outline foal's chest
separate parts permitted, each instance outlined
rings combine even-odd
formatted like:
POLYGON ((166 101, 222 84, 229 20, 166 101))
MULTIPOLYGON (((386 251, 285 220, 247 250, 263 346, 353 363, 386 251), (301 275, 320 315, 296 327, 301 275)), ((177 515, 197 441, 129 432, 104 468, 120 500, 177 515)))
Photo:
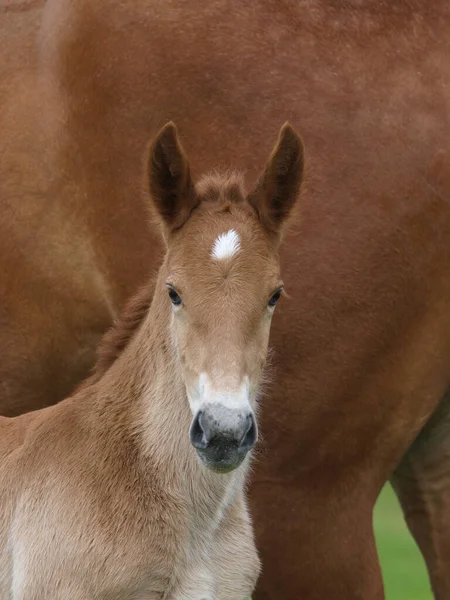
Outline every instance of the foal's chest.
MULTIPOLYGON (((225 529, 232 528, 232 523, 228 517, 228 511, 236 496, 236 484, 230 486, 215 507, 206 514, 201 509, 194 512, 190 521, 189 530, 185 545, 178 554, 170 587, 164 596, 164 600, 216 600, 220 597, 221 583, 220 571, 226 561, 226 553, 234 551, 239 554, 239 548, 222 548, 220 541, 220 534, 225 529)), ((239 572, 235 575, 239 579, 239 572)))

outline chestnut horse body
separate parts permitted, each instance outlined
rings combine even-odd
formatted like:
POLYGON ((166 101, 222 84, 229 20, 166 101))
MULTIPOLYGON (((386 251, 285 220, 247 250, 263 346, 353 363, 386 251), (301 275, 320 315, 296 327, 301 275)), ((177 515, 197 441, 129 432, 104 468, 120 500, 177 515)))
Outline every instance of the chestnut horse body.
POLYGON ((147 139, 170 118, 178 124, 195 172, 216 166, 245 165, 248 182, 253 180, 279 126, 288 119, 302 135, 306 144, 308 182, 299 221, 282 252, 287 297, 273 321, 272 343, 275 350, 272 380, 262 413, 263 443, 250 494, 263 570, 255 599, 380 599, 384 596, 372 528, 372 509, 382 484, 392 478, 410 527, 426 559, 436 598, 450 596, 450 476, 449 400, 445 399, 450 381, 450 177, 448 141, 450 137, 450 11, 445 1, 349 2, 329 0, 295 1, 181 0, 49 0, 40 3, 15 0, 0 9, 0 35, 9 51, 0 57, 1 141, 0 213, 1 375, 3 413, 13 414, 59 400, 89 369, 98 335, 113 321, 125 300, 158 262, 159 245, 147 228, 145 207, 141 197, 142 172, 135 158, 143 155, 147 139))

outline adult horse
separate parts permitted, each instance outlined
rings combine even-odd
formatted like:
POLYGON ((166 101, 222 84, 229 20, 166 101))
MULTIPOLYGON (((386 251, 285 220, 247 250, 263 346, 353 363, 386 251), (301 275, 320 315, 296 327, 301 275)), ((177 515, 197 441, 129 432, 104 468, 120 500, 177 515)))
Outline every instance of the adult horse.
POLYGON ((263 409, 263 446, 251 493, 263 572, 256 598, 377 599, 384 597, 372 529, 372 510, 380 487, 392 477, 411 529, 426 558, 436 598, 450 596, 449 504, 449 402, 445 399, 450 377, 450 225, 448 147, 450 74, 448 70, 450 17, 447 3, 404 0, 394 3, 344 0, 276 1, 199 0, 195 2, 147 0, 49 0, 40 7, 2 14, 11 50, 1 58, 7 84, 2 87, 2 147, 2 204, 21 216, 8 247, 14 286, 29 286, 34 312, 16 310, 18 292, 6 285, 3 294, 12 298, 7 323, 15 323, 2 360, 13 372, 9 383, 30 390, 30 373, 60 356, 55 372, 74 382, 87 367, 98 332, 107 325, 153 263, 156 244, 148 237, 140 195, 141 171, 134 162, 149 137, 169 118, 177 122, 195 170, 207 170, 218 163, 245 165, 249 182, 268 149, 266 142, 286 118, 303 134, 309 158, 309 181, 298 227, 285 246, 284 276, 288 297, 274 322, 272 341, 275 351, 272 380, 263 409), (70 346, 74 317, 85 347, 83 366, 70 346), (11 257, 19 255, 33 265, 23 274, 11 257), (33 352, 24 354, 29 342, 21 332, 34 327, 33 352), (60 336, 50 344, 46 335, 55 323, 60 336), (35 48, 28 47, 32 27, 37 35, 35 48), (55 288, 67 302, 53 303, 55 288), (51 213, 27 209, 52 205, 51 213))

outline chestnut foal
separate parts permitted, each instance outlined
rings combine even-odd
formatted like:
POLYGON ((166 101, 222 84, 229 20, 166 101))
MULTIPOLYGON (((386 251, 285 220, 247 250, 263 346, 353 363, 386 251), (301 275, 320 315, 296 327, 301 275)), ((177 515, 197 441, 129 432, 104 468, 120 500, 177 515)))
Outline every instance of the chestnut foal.
POLYGON ((239 176, 205 176, 195 187, 173 123, 162 129, 150 149, 148 168, 151 202, 161 225, 167 249, 151 302, 148 293, 140 313, 135 299, 134 317, 126 312, 115 331, 106 336, 102 352, 108 354, 110 341, 125 336, 131 320, 141 314, 124 348, 101 372, 93 375, 72 397, 53 407, 0 422, 0 595, 1 599, 110 600, 116 599, 243 600, 252 593, 260 569, 244 494, 250 451, 258 438, 255 414, 257 392, 266 358, 271 318, 282 289, 277 249, 284 226, 298 198, 303 168, 303 145, 290 126, 285 124, 263 175, 252 192, 246 196, 239 176))

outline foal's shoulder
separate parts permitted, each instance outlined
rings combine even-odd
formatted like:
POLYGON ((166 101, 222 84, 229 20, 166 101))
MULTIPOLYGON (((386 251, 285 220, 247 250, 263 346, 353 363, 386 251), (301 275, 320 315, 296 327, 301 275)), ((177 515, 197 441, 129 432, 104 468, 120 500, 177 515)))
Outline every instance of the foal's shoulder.
POLYGON ((69 435, 70 427, 64 425, 64 421, 59 413, 64 416, 67 411, 62 411, 60 406, 56 405, 11 418, 0 417, 0 469, 16 471, 20 466, 20 470, 29 469, 35 471, 43 461, 52 460, 56 458, 53 454, 57 455, 57 460, 61 460, 57 440, 69 435))

